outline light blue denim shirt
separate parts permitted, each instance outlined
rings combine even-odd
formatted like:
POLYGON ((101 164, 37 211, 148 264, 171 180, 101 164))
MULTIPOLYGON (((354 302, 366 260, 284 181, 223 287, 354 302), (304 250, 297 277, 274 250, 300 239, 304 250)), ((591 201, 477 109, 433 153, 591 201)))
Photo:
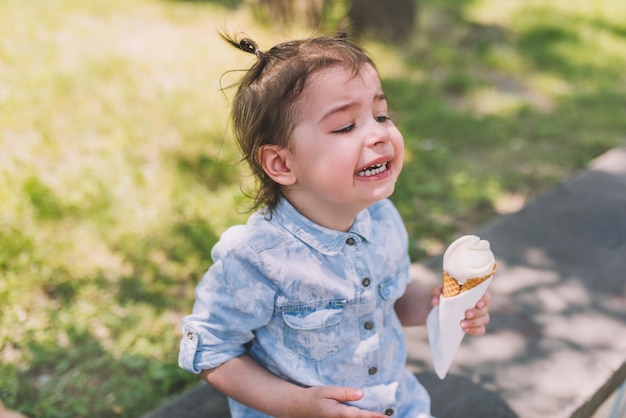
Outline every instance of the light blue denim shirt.
MULTIPOLYGON (((380 201, 360 213, 348 233, 327 229, 308 220, 283 199, 269 218, 262 210, 253 214, 247 224, 228 228, 212 251, 213 264, 198 285, 192 314, 183 318, 183 335, 180 346, 179 363, 182 368, 194 373, 213 368, 246 352, 269 371, 291 382, 303 386, 333 385, 360 388, 365 392, 364 398, 353 404, 363 409, 385 413, 402 418, 430 417, 430 401, 428 393, 405 367, 407 353, 403 331, 394 309, 394 303, 405 291, 410 279, 407 234, 398 212, 389 200, 380 201)), ((229 399, 233 418, 268 417, 229 399)))

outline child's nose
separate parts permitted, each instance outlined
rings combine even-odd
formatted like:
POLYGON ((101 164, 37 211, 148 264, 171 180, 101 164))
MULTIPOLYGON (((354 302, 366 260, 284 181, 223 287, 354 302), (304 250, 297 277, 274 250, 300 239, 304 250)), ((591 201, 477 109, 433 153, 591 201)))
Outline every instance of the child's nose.
POLYGON ((387 143, 390 139, 390 133, 388 129, 379 122, 374 119, 371 124, 371 128, 369 131, 369 145, 374 146, 387 143))

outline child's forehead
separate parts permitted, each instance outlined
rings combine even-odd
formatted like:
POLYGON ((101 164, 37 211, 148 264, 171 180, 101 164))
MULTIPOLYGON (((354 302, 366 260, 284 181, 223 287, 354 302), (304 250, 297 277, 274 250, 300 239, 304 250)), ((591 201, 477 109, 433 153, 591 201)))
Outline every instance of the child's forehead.
POLYGON ((344 83, 356 78, 360 78, 364 80, 371 81, 375 80, 381 82, 377 71, 372 65, 365 63, 357 69, 346 66, 340 65, 333 66, 322 69, 311 75, 307 83, 305 90, 319 87, 328 84, 339 84, 344 83))
POLYGON ((328 113, 338 113, 328 111, 335 108, 346 110, 357 105, 386 100, 377 71, 370 65, 363 65, 358 71, 344 67, 330 67, 313 75, 308 81, 298 100, 294 105, 297 114, 315 119, 323 120, 328 113))
POLYGON ((364 64, 357 69, 346 65, 337 65, 318 70, 307 79, 304 87, 297 100, 290 105, 290 110, 295 117, 294 123, 298 124, 305 119, 322 120, 330 107, 335 106, 345 106, 350 103, 363 102, 365 97, 369 97, 373 100, 377 97, 384 97, 379 76, 375 68, 369 64, 364 64), (354 85, 355 81, 361 85, 354 85))

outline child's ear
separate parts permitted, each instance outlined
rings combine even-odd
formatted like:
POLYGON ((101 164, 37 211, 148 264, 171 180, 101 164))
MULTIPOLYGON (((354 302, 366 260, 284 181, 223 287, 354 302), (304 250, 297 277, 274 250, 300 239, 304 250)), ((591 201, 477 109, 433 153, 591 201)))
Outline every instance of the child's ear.
POLYGON ((291 168, 291 152, 285 148, 277 145, 262 145, 258 151, 258 159, 263 169, 269 177, 277 183, 284 186, 293 185, 296 181, 295 175, 291 168))

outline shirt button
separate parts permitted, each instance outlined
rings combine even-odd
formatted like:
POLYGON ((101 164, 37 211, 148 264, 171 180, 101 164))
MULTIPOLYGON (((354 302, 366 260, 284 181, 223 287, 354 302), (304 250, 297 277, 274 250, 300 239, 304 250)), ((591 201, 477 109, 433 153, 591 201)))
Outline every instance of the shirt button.
POLYGON ((364 324, 364 328, 367 330, 372 330, 374 326, 374 323, 371 321, 366 321, 364 324))
POLYGON ((367 277, 362 279, 362 284, 364 287, 368 287, 369 286, 371 282, 369 278, 368 279, 367 277))
POLYGON ((386 409, 384 413, 388 416, 392 416, 394 414, 394 410, 391 408, 387 408, 389 409, 386 409))
POLYGON ((352 246, 356 243, 355 242, 354 238, 350 237, 346 239, 346 244, 350 246, 352 246))
POLYGON ((369 374, 372 375, 376 374, 378 370, 377 369, 376 367, 370 367, 368 371, 369 374))
POLYGON ((189 340, 193 340, 194 338, 194 334, 192 333, 194 332, 188 331, 186 335, 189 340))

